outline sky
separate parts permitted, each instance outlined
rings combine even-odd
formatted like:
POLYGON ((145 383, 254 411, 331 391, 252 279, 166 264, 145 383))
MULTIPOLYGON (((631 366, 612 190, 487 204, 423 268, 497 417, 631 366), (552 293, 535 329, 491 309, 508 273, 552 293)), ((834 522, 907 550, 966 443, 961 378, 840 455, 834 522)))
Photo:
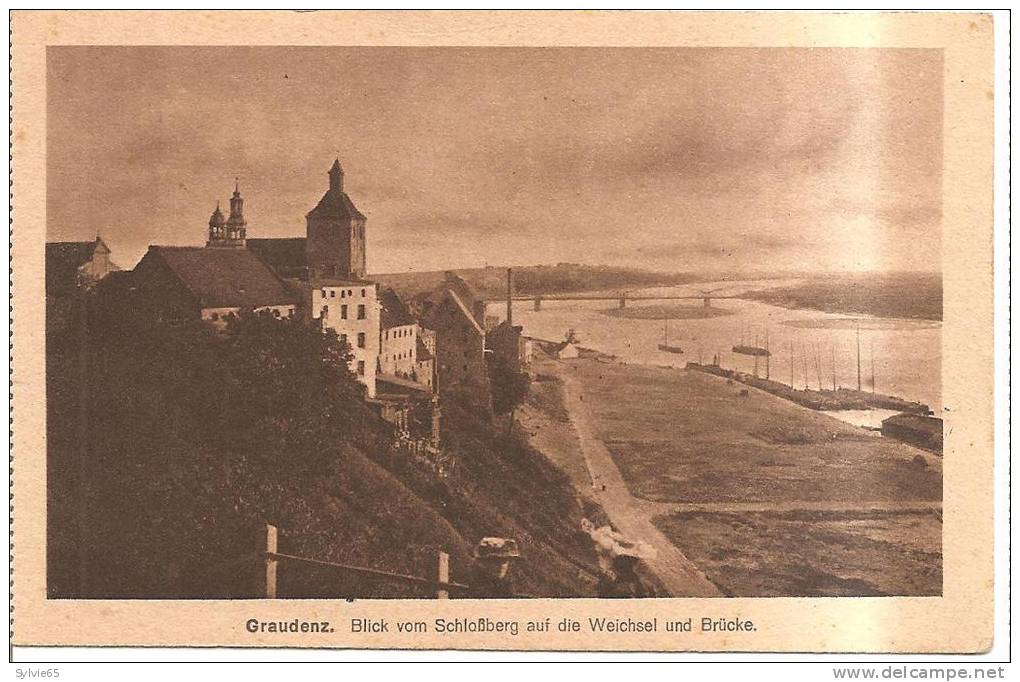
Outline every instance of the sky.
POLYGON ((101 234, 120 267, 131 268, 151 244, 203 245, 210 214, 219 200, 225 207, 238 177, 251 237, 304 236, 305 216, 328 188, 327 171, 337 154, 346 172, 345 189, 367 218, 368 270, 374 273, 565 262, 635 266, 661 270, 938 271, 941 266, 942 58, 938 50, 875 49, 623 48, 49 47, 48 52, 47 223, 49 241, 87 240, 101 234))

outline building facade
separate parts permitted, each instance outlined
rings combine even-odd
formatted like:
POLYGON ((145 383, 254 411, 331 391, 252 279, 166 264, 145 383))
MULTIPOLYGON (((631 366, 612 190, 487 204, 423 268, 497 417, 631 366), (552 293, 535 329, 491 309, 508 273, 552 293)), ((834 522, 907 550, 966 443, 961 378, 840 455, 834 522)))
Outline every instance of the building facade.
POLYGON ((416 370, 416 361, 418 341, 418 325, 405 304, 393 289, 386 287, 380 291, 381 319, 379 366, 381 374, 419 381, 416 370))
POLYGON ((353 356, 350 366, 360 382, 366 386, 368 397, 376 396, 376 380, 380 342, 380 308, 376 283, 363 280, 323 278, 310 282, 308 292, 310 317, 321 325, 323 329, 331 329, 348 345, 353 356))
POLYGON ((486 357, 485 334, 481 321, 484 315, 484 302, 474 294, 473 290, 463 279, 452 273, 447 273, 444 282, 430 294, 423 304, 423 324, 435 333, 435 366, 437 391, 443 396, 459 395, 467 398, 478 405, 491 406, 486 357))

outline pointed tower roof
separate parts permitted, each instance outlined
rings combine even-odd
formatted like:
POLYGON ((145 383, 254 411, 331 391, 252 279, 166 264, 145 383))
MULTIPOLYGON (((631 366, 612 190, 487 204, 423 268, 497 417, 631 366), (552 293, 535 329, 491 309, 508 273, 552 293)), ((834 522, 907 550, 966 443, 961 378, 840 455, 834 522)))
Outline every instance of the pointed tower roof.
POLYGON ((224 223, 224 217, 220 207, 220 203, 218 201, 216 207, 212 213, 209 222, 210 226, 222 226, 224 223))
POLYGON ((330 179, 330 187, 317 204, 305 217, 310 218, 347 219, 367 220, 366 216, 357 209, 347 194, 343 190, 343 184, 338 180, 344 173, 337 157, 329 171, 330 179))

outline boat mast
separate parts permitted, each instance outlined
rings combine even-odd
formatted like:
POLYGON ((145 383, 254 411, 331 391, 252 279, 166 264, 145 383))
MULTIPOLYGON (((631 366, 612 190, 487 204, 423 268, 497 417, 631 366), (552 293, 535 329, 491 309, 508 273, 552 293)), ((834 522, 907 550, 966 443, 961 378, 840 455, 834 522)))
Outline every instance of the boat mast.
POLYGON ((766 352, 765 357, 765 368, 766 380, 770 380, 770 358, 769 343, 768 324, 766 320, 765 331, 765 348, 766 352))
POLYGON ((758 379, 759 373, 759 357, 757 351, 758 347, 758 337, 756 333, 754 344, 754 377, 758 379))
POLYGON ((804 380, 805 390, 809 390, 809 377, 807 357, 806 347, 802 343, 802 365, 804 380))
POLYGON ((789 345, 790 359, 790 385, 791 389, 794 389, 794 367, 795 363, 794 356, 794 349, 793 344, 791 341, 789 345))
POLYGON ((860 340, 860 326, 858 321, 856 333, 856 344, 857 366, 857 391, 862 391, 861 380, 861 363, 860 340))
POLYGON ((834 346, 835 345, 831 346, 832 378, 832 389, 835 394, 836 391, 836 355, 834 346))
POLYGON ((876 391, 875 382, 874 345, 873 340, 870 345, 871 365, 871 388, 873 395, 876 391))

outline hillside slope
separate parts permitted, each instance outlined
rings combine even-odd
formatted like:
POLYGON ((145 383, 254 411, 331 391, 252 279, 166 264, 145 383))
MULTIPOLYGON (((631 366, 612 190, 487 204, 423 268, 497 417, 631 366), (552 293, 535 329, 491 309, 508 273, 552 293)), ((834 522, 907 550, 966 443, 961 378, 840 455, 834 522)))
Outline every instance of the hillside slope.
MULTIPOLYGON (((523 558, 514 571, 514 590, 535 596, 579 596, 593 594, 597 565, 590 539, 581 530, 581 518, 592 513, 577 498, 568 480, 543 457, 467 411, 450 408, 445 437, 458 465, 447 481, 389 455, 390 428, 369 410, 333 339, 281 320, 254 320, 221 337, 198 327, 154 328, 100 310, 91 312, 88 339, 83 344, 80 323, 48 340, 48 590, 50 597, 155 598, 258 597, 265 523, 280 528, 280 551, 426 577, 434 576, 437 551, 449 552, 452 578, 471 585, 475 576, 470 550, 484 536, 512 537, 520 542, 523 558), (307 352, 314 349, 332 362, 307 362, 307 352)), ((287 563, 280 570, 281 597, 429 597, 425 588, 287 563)))

